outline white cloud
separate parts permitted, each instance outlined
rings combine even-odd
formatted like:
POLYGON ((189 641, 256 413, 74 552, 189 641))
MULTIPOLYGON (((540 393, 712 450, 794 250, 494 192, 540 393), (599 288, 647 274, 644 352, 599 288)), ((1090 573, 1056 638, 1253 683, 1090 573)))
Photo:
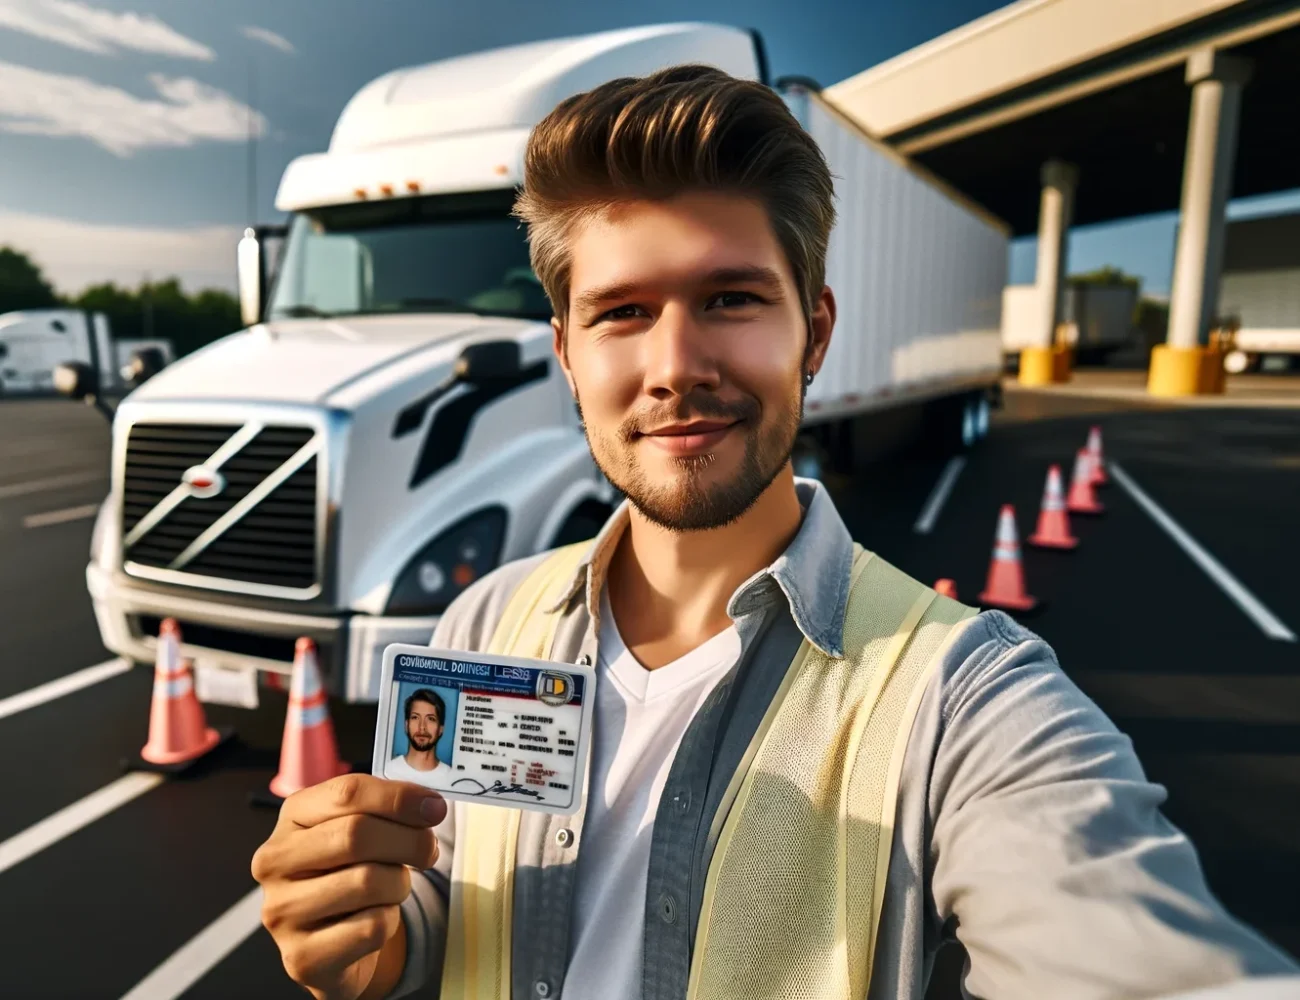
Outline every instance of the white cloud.
POLYGON ((248 38, 265 44, 288 54, 296 54, 296 49, 292 43, 282 36, 268 29, 256 26, 245 25, 240 28, 242 34, 248 38))
POLYGON ((110 281, 130 287, 138 286, 146 274, 155 281, 176 275, 188 291, 211 287, 235 291, 235 249, 243 227, 217 226, 178 228, 96 225, 39 215, 0 210, 0 244, 8 244, 31 255, 59 291, 73 294, 92 284, 110 281))
POLYGON ((178 32, 153 15, 110 11, 73 0, 0 0, 0 26, 83 51, 107 55, 116 54, 120 50, 132 50, 211 62, 217 57, 211 48, 178 32))
POLYGON ((81 136, 122 157, 149 147, 186 147, 201 141, 241 141, 252 131, 259 137, 267 132, 266 118, 223 91, 194 79, 151 74, 148 79, 161 99, 139 98, 129 92, 80 77, 46 72, 0 61, 0 131, 53 136, 81 136))

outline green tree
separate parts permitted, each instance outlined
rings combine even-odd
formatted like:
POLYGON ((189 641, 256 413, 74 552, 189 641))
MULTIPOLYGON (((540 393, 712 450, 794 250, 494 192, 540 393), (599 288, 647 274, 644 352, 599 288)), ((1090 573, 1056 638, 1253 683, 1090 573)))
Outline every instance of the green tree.
POLYGON ((56 307, 60 304, 59 297, 43 275, 40 268, 27 254, 7 246, 0 246, 0 314, 10 311, 56 307))
POLYGON ((1141 278, 1127 274, 1121 269, 1107 265, 1093 271, 1072 275, 1067 279, 1073 284, 1106 285, 1128 285, 1135 288, 1141 288, 1141 278))
POLYGON ((106 313, 115 338, 126 339, 149 337, 169 339, 178 358, 241 328, 239 305, 236 297, 222 290, 205 289, 192 296, 185 293, 175 277, 161 281, 143 284, 134 290, 124 289, 112 283, 96 285, 85 290, 70 303, 77 308, 106 313))

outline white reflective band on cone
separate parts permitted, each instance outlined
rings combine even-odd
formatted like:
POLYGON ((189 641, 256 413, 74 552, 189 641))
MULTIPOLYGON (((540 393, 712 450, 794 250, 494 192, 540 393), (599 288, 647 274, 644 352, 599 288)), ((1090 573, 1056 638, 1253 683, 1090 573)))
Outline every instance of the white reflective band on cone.
POLYGON ((156 677, 154 685, 154 695, 162 695, 170 699, 174 699, 188 694, 192 690, 193 684, 191 676, 186 672, 170 678, 156 677))
POLYGON ((327 719, 327 707, 323 701, 317 704, 298 708, 299 720, 302 728, 310 728, 324 723, 327 719))

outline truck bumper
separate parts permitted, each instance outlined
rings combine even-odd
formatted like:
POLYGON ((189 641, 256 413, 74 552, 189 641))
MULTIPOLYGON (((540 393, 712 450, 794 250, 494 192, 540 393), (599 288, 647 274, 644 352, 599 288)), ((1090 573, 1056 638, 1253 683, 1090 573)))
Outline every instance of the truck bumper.
POLYGON ((103 643, 113 653, 144 664, 154 660, 160 620, 175 617, 182 629, 182 655, 198 660, 283 675, 291 674, 294 642, 303 635, 316 641, 324 682, 329 692, 350 702, 374 702, 378 699, 383 649, 393 643, 428 644, 440 617, 382 617, 363 614, 317 615, 297 614, 226 604, 189 594, 139 589, 91 562, 87 568, 87 584, 103 643))

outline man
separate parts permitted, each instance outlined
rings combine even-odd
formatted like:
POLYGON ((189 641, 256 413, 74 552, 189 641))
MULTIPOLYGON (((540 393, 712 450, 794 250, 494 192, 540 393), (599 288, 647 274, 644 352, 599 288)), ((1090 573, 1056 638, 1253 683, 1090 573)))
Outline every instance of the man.
POLYGON ((971 955, 965 988, 982 997, 1140 997, 1298 970, 1286 956, 1226 914, 1206 888, 1191 844, 1157 811, 1165 791, 1146 780, 1129 742, 1065 676, 1048 646, 1004 615, 966 610, 855 548, 830 498, 816 482, 794 479, 789 460, 807 387, 824 363, 836 314, 823 266, 833 220, 832 181, 819 150, 770 90, 703 67, 678 67, 640 80, 620 79, 563 102, 531 135, 517 213, 528 223, 532 263, 554 307, 554 350, 578 402, 594 459, 628 499, 591 545, 509 564, 466 591, 438 624, 434 646, 499 650, 512 615, 547 640, 537 650, 559 662, 595 662, 599 671, 592 750, 583 809, 571 818, 446 802, 412 786, 351 775, 291 796, 252 869, 266 891, 264 917, 291 977, 321 1000, 406 996, 584 1000, 731 997, 922 998, 938 945, 955 934, 971 955), (546 596, 524 613, 516 595, 546 596))
POLYGON ((405 701, 405 728, 409 746, 405 754, 392 757, 386 765, 384 773, 389 778, 445 787, 452 775, 451 765, 438 759, 436 747, 444 731, 446 709, 444 699, 433 690, 422 688, 412 693, 405 701))

